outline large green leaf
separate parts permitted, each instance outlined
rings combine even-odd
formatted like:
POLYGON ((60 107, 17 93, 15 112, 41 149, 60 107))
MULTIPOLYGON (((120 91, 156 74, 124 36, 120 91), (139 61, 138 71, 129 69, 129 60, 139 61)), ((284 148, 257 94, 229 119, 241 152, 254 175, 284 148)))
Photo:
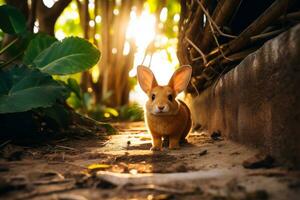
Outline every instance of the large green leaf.
POLYGON ((89 69, 97 63, 100 57, 100 53, 97 48, 87 41, 83 39, 76 37, 70 37, 63 40, 62 42, 58 41, 54 43, 35 58, 33 62, 34 66, 38 68, 42 71, 54 75, 62 75, 76 73, 89 69))
POLYGON ((61 96, 65 96, 66 90, 64 86, 60 84, 56 81, 52 79, 52 77, 37 70, 28 69, 27 67, 24 66, 20 67, 13 67, 8 70, 10 71, 0 71, 0 113, 8 113, 21 112, 30 110, 34 108, 43 107, 48 107, 53 105, 61 96))
POLYGON ((0 30, 1 28, 3 32, 11 34, 18 34, 23 33, 26 29, 26 21, 24 17, 20 11, 14 7, 7 5, 4 5, 0 6, 0 30))
POLYGON ((45 34, 39 33, 31 40, 25 52, 24 53, 23 62, 28 65, 32 64, 34 59, 44 50, 51 46, 53 43, 57 41, 55 37, 49 36, 45 34))

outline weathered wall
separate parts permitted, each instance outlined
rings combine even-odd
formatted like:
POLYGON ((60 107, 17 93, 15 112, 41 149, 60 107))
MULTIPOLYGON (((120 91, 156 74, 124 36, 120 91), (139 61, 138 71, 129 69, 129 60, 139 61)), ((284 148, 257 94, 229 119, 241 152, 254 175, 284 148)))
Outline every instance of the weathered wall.
POLYGON ((265 43, 262 48, 250 55, 238 66, 229 72, 219 80, 215 87, 211 87, 196 97, 192 98, 191 103, 193 117, 195 122, 200 124, 211 132, 216 130, 220 130, 222 134, 233 140, 246 144, 262 148, 273 155, 281 161, 287 161, 300 167, 300 25, 297 25, 288 31, 265 43))

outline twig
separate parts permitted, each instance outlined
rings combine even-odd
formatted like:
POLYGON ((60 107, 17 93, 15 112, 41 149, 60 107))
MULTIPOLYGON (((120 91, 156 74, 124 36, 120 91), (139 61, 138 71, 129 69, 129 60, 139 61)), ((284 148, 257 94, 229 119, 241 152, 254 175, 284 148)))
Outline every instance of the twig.
MULTIPOLYGON (((153 47, 153 43, 154 39, 153 41, 149 43, 149 44, 146 48, 144 54, 143 59, 140 65, 145 66, 144 63, 146 59, 147 55, 149 51, 149 49, 153 48, 152 45, 153 47)), ((150 59, 148 67, 150 68, 152 60, 153 52, 153 50, 151 50, 150 59)), ((154 37, 155 39, 156 37, 156 33, 154 37)))
POLYGON ((197 88, 193 82, 192 80, 191 83, 191 84, 195 91, 196 91, 198 97, 199 95, 200 97, 200 94, 197 88))
MULTIPOLYGON (((200 94, 196 86, 195 85, 192 80, 190 82, 192 86, 195 90, 197 94, 198 97, 200 94)), ((186 65, 181 65, 180 67, 188 66, 192 68, 192 66, 188 64, 186 65)))
POLYGON ((288 6, 291 6, 292 1, 280 0, 276 0, 256 19, 245 29, 240 34, 236 39, 230 41, 227 47, 225 51, 224 49, 224 54, 227 55, 231 53, 235 52, 243 48, 251 42, 250 38, 262 32, 267 27, 282 15, 282 10, 288 8, 288 6))
POLYGON ((1 148, 5 146, 12 141, 10 140, 8 140, 6 141, 0 145, 0 149, 1 148))
POLYGON ((208 21, 212 23, 212 24, 216 29, 219 34, 219 35, 230 38, 237 38, 237 36, 232 35, 224 33, 225 32, 222 32, 218 26, 211 17, 203 5, 200 1, 201 0, 197 0, 198 3, 201 8, 206 16, 208 21))
POLYGON ((8 61, 0 65, 0 69, 5 67, 12 63, 14 61, 20 56, 24 53, 22 51, 20 52, 15 56, 8 61))
POLYGON ((14 44, 19 40, 19 38, 15 38, 14 40, 0 50, 0 55, 4 52, 10 47, 14 44))
POLYGON ((280 17, 279 17, 278 21, 283 22, 281 21, 288 20, 300 20, 300 11, 295 12, 289 13, 280 17))
POLYGON ((246 51, 241 51, 234 54, 229 55, 228 57, 230 60, 228 63, 228 60, 221 60, 220 63, 222 64, 226 64, 232 62, 240 60, 243 60, 244 58, 258 49, 258 47, 254 47, 252 48, 244 50, 246 51))
POLYGON ((226 59, 230 61, 231 60, 227 57, 225 55, 222 50, 217 38, 214 32, 214 30, 210 21, 209 20, 209 25, 211 29, 213 37, 218 47, 219 51, 220 51, 222 56, 226 59))
POLYGON ((77 151, 77 149, 65 146, 60 145, 56 145, 56 147, 57 147, 70 150, 75 151, 77 151))
POLYGON ((68 138, 63 138, 59 140, 54 141, 57 143, 63 142, 69 140, 68 138))
POLYGON ((125 189, 129 191, 133 191, 148 190, 155 190, 155 191, 171 193, 178 194, 185 194, 192 193, 196 190, 179 190, 174 188, 159 186, 151 184, 147 185, 132 185, 134 186, 129 185, 125 186, 125 189))
POLYGON ((153 56, 153 52, 151 52, 149 63, 149 69, 151 66, 153 56))
POLYGON ((269 32, 265 33, 256 35, 251 37, 251 39, 250 37, 251 41, 255 41, 261 39, 273 36, 279 34, 285 30, 281 29, 278 29, 280 30, 276 30, 269 32))
POLYGON ((206 65, 207 63, 206 56, 205 55, 201 50, 201 49, 196 46, 189 38, 185 37, 185 39, 189 44, 193 46, 196 51, 199 52, 199 53, 201 56, 203 60, 203 64, 206 65))

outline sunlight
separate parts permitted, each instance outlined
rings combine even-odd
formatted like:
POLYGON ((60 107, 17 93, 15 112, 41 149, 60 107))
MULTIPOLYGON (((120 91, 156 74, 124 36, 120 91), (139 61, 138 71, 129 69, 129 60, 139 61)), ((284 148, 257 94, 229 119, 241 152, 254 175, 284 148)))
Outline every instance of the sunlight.
POLYGON ((130 50, 130 45, 128 41, 126 41, 124 45, 123 54, 125 56, 129 54, 130 50))
POLYGON ((89 9, 92 10, 95 8, 95 4, 94 1, 89 1, 88 6, 89 9))
POLYGON ((34 23, 33 31, 34 33, 38 33, 39 29, 39 23, 37 19, 34 23))
MULTIPOLYGON (((178 11, 176 13, 168 7, 163 7, 158 14, 154 12, 149 3, 145 3, 139 15, 136 6, 132 6, 129 16, 129 20, 125 34, 125 39, 123 49, 119 49, 114 45, 110 46, 110 48, 106 50, 112 55, 116 55, 120 53, 124 56, 130 56, 134 52, 133 66, 130 66, 129 77, 134 79, 136 76, 136 72, 137 66, 142 64, 150 68, 154 73, 159 84, 164 85, 168 83, 169 79, 176 68, 179 64, 176 54, 177 39, 175 37, 178 32, 178 23, 180 19, 178 11), (167 34, 165 29, 170 30, 167 34)), ((63 40, 64 38, 76 33, 76 35, 83 35, 78 12, 77 4, 73 1, 65 10, 61 17, 58 18, 55 30, 55 35, 59 40, 63 40)), ((93 36, 93 40, 101 42, 103 38, 100 32, 104 18, 99 11, 99 13, 94 13, 87 22, 91 30, 97 29, 93 36)), ((142 91, 139 85, 135 85, 130 92, 129 102, 136 102, 141 105, 144 104, 147 97, 142 91)), ((116 5, 112 10, 112 15, 115 17, 119 16, 121 12, 120 6, 121 0, 116 1, 116 5)), ((95 70, 91 70, 91 72, 94 83, 99 75, 99 69, 95 70)), ((94 11, 91 9, 95 7, 95 0, 91 0, 88 5, 90 12, 94 11)), ((49 0, 48 4, 50 7, 50 2, 55 2, 55 0, 49 0)))
MULTIPOLYGON (((73 35, 82 36, 82 31, 80 25, 80 19, 77 7, 76 2, 71 2, 69 6, 66 8, 65 9, 61 15, 57 20, 55 26, 55 36, 60 40, 64 39, 65 37, 73 35)), ((92 21, 88 21, 89 25, 91 26, 95 26, 95 21, 91 22, 92 21)), ((100 20, 99 17, 97 18, 98 22, 100 20)))
POLYGON ((59 0, 43 0, 43 3, 46 7, 51 8, 55 3, 56 2, 59 0))
POLYGON ((160 16, 160 21, 165 22, 166 22, 168 14, 168 10, 165 6, 161 11, 160 16))
POLYGON ((95 18, 95 22, 97 23, 101 23, 102 19, 100 15, 97 15, 95 18))
MULTIPOLYGON (((137 51, 134 58, 134 65, 132 69, 129 73, 130 77, 136 77, 136 69, 138 65, 142 64, 146 66, 149 66, 154 73, 159 84, 163 85, 167 84, 176 66, 178 66, 178 62, 176 54, 176 48, 177 40, 169 40, 165 35, 156 33, 156 23, 158 23, 158 29, 161 24, 161 29, 163 26, 163 22, 167 21, 168 9, 164 7, 161 12, 158 21, 153 13, 151 14, 148 7, 146 7, 139 18, 133 9, 130 14, 130 19, 126 34, 126 39, 134 39, 135 43, 137 46, 137 51), (152 52, 147 52, 146 57, 145 54, 148 46, 152 41, 154 45, 152 52), (169 48, 164 49, 167 45, 169 48)), ((139 85, 136 85, 130 94, 130 100, 138 103, 143 105, 147 98, 148 97, 144 94, 139 85)), ((174 16, 174 21, 179 21, 179 15, 174 16)))
POLYGON ((58 40, 62 40, 66 37, 64 31, 60 29, 55 32, 55 36, 58 40))
POLYGON ((114 9, 113 12, 114 15, 118 15, 119 14, 119 10, 118 9, 114 9))
POLYGON ((95 35, 95 39, 98 40, 100 40, 101 36, 99 33, 96 33, 95 35))
MULTIPOLYGON (((178 61, 176 58, 176 50, 175 48, 171 48, 167 50, 169 50, 174 51, 171 53, 172 61, 171 63, 168 59, 167 51, 165 50, 161 50, 154 53, 152 57, 150 69, 153 71, 157 80, 158 84, 163 85, 167 85, 169 80, 171 77, 174 71, 175 66, 178 65, 178 61)), ((130 100, 135 101, 141 105, 143 105, 147 99, 148 97, 144 93, 140 87, 139 85, 136 85, 133 90, 130 94, 130 100)), ((136 66, 140 64, 140 59, 142 59, 138 53, 137 53, 135 57, 135 62, 139 62, 134 64, 135 68, 130 72, 130 76, 132 77, 136 75, 136 66)), ((150 56, 146 56, 145 63, 149 63, 150 61, 150 56)))
POLYGON ((179 22, 180 18, 180 15, 178 13, 174 15, 173 19, 175 22, 179 22))
POLYGON ((95 25, 95 21, 94 20, 90 20, 89 22, 89 26, 92 27, 96 26, 95 25))
POLYGON ((133 9, 130 14, 130 19, 126 34, 126 38, 129 39, 134 39, 136 44, 138 48, 145 49, 154 38, 155 34, 155 26, 156 20, 154 15, 150 14, 148 10, 144 10, 139 18, 136 13, 133 9))

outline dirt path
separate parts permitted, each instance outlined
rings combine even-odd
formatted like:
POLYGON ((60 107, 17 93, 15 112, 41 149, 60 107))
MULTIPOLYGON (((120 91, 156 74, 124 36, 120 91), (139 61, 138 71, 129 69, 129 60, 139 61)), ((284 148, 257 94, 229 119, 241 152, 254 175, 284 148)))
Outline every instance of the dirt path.
MULTIPOLYGON (((256 155, 256 151, 223 139, 219 137, 211 138, 206 132, 194 132, 189 135, 189 143, 179 150, 173 151, 153 152, 149 151, 151 144, 151 139, 145 129, 144 124, 140 123, 122 123, 114 125, 120 130, 119 134, 110 136, 109 140, 102 140, 94 138, 73 140, 63 139, 38 147, 23 147, 7 144, 1 147, 2 158, 0 158, 0 199, 62 199, 67 200, 102 199, 242 199, 290 199, 288 200, 299 199, 300 193, 300 177, 299 172, 285 169, 275 165, 268 169, 247 169, 243 167, 243 161, 256 155)), ((257 165, 268 166, 271 161, 267 159, 257 165)), ((248 167, 255 167, 256 162, 248 161, 248 167)))

